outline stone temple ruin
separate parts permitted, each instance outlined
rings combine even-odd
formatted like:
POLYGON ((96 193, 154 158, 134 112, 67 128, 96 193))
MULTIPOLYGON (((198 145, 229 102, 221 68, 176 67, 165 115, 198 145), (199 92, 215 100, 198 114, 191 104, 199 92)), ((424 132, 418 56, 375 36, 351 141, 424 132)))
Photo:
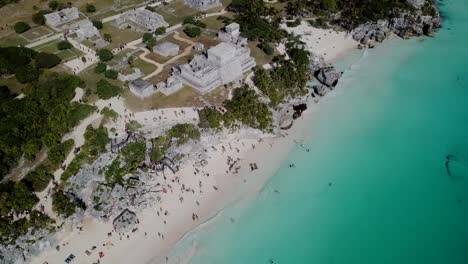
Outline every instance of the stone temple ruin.
POLYGON ((75 33, 76 35, 76 39, 78 42, 82 42, 84 40, 88 40, 93 43, 94 43, 95 47, 100 48, 102 48, 108 45, 109 43, 102 38, 99 31, 93 24, 90 20, 86 19, 85 19, 72 24, 69 28, 69 33, 75 33))
POLYGON ((171 76, 165 81, 161 82, 156 85, 158 91, 159 91, 165 95, 167 96, 175 93, 180 90, 183 86, 183 84, 181 80, 173 76, 171 76))
POLYGON ((113 24, 120 29, 129 28, 136 31, 143 32, 154 32, 157 28, 170 26, 169 25, 160 14, 150 11, 146 9, 134 9, 123 13, 120 17, 114 20, 113 24))
MULTIPOLYGON (((247 39, 240 36, 240 28, 238 24, 232 23, 219 33, 219 37, 223 42, 215 46, 208 49, 207 52, 201 55, 195 55, 193 59, 188 63, 177 66, 173 68, 172 76, 165 81, 157 84, 157 90, 166 95, 172 94, 176 92, 186 85, 191 87, 201 94, 205 94, 222 85, 238 81, 242 79, 244 73, 252 69, 256 64, 254 58, 250 56, 250 50, 247 46, 247 39)), ((201 45, 197 51, 201 51, 205 48, 201 45)))
POLYGON ((220 30, 218 33, 218 39, 223 42, 230 42, 240 46, 246 46, 247 44, 247 38, 241 37, 240 34, 240 25, 236 23, 232 23, 226 26, 225 26, 224 30, 220 30))
POLYGON ((138 219, 135 213, 127 209, 126 209, 116 217, 113 221, 113 226, 116 231, 120 233, 125 233, 131 231, 135 226, 138 222, 138 219))
POLYGON ((205 11, 216 7, 222 6, 222 2, 221 4, 220 0, 185 0, 185 4, 190 7, 201 11, 205 11))
POLYGON ((129 88, 130 90, 133 94, 141 99, 143 99, 152 95, 157 91, 154 87, 154 85, 140 78, 137 79, 129 83, 129 88))
POLYGON ((173 75, 180 79, 185 84, 193 88, 200 94, 204 94, 222 85, 237 81, 242 79, 244 73, 252 69, 256 64, 254 58, 250 56, 250 49, 246 47, 241 47, 229 42, 223 42, 209 49, 205 55, 195 55, 193 59, 187 64, 179 65, 175 70, 173 75))
POLYGON ((79 18, 79 12, 77 8, 76 7, 72 7, 70 8, 66 8, 59 11, 53 12, 54 13, 45 14, 44 17, 46 21, 46 24, 52 27, 56 27, 68 22, 75 20, 79 18))

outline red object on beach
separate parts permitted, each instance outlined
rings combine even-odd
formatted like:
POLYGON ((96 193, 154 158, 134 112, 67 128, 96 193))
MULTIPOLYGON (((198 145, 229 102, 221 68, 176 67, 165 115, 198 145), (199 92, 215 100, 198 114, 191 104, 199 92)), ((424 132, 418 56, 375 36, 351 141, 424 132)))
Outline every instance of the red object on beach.
POLYGON ((102 258, 104 257, 104 254, 101 250, 99 253, 99 257, 102 258))
POLYGON ((167 191, 164 187, 163 189, 163 193, 167 193, 167 191))

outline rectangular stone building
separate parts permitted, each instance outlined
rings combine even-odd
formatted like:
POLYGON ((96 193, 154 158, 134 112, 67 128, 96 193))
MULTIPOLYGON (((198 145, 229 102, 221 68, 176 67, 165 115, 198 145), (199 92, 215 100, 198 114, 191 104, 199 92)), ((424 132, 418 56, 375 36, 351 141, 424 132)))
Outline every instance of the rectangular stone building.
POLYGON ((129 27, 135 31, 148 32, 154 32, 157 28, 162 27, 168 27, 169 25, 160 14, 150 11, 146 9, 134 9, 123 13, 120 17, 114 20, 114 25, 121 29, 127 28, 129 27))
POLYGON ((250 56, 250 49, 246 47, 241 47, 232 43, 224 42, 207 50, 207 55, 196 55, 189 63, 178 66, 178 67, 174 74, 185 84, 193 88, 200 94, 204 94, 222 85, 237 81, 242 79, 244 73, 252 69, 256 64, 254 58, 250 56))
POLYGON ((68 22, 75 20, 79 18, 79 12, 77 8, 76 7, 72 7, 70 8, 66 8, 59 11, 54 12, 47 14, 44 15, 45 21, 46 19, 46 24, 52 27, 56 27, 68 22))
POLYGON ((219 1, 221 0, 185 0, 185 4, 191 7, 192 8, 202 11, 204 11, 217 7, 222 6, 222 3, 219 1))
POLYGON ((139 78, 129 83, 129 88, 130 90, 133 94, 141 99, 143 99, 152 95, 157 91, 154 87, 154 85, 144 80, 139 78))

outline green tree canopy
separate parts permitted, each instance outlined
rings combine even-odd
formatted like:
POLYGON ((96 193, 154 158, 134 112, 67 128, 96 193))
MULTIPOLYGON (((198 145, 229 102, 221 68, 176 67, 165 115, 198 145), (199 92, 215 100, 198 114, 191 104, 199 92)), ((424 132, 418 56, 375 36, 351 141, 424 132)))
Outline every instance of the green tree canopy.
POLYGON ((25 178, 23 180, 27 186, 28 185, 35 192, 40 192, 44 190, 48 185, 51 180, 54 177, 52 173, 44 166, 40 166, 33 171, 27 174, 25 178))
POLYGON ((71 49, 73 47, 71 43, 65 40, 64 41, 60 41, 57 45, 58 50, 64 50, 71 49))
POLYGON ((15 32, 19 34, 27 31, 31 28, 29 24, 25 23, 27 22, 19 21, 21 22, 17 22, 14 26, 14 28, 15 32))
POLYGON ((36 57, 35 59, 35 63, 38 68, 51 68, 61 63, 61 58, 58 56, 54 54, 43 52, 39 52, 36 57))
POLYGON ((110 50, 103 48, 98 51, 98 55, 101 61, 104 62, 112 60, 113 56, 112 52, 110 50))
POLYGON ((118 95, 119 93, 119 89, 118 87, 113 85, 106 80, 102 79, 96 83, 96 92, 100 99, 104 99, 105 100, 118 95))
POLYGON ((145 142, 132 142, 134 143, 130 143, 121 150, 121 153, 124 161, 134 167, 138 166, 139 165, 145 160, 146 146, 145 142))
POLYGON ((222 119, 222 113, 221 113, 214 107, 206 107, 202 109, 201 108, 198 112, 199 116, 199 122, 198 126, 202 128, 220 128, 222 119))
POLYGON ((198 129, 195 125, 191 124, 178 124, 174 126, 167 132, 167 135, 171 138, 176 139, 179 145, 184 144, 190 139, 195 140, 199 140, 200 136, 200 133, 198 129))
POLYGON ((93 26, 97 28, 98 29, 102 29, 103 27, 103 23, 101 21, 97 20, 92 20, 93 26))
POLYGON ((107 68, 107 64, 103 62, 99 62, 95 68, 94 69, 95 73, 99 73, 97 74, 103 73, 105 72, 107 68))
POLYGON ((62 216, 66 218, 70 216, 75 213, 76 209, 76 205, 72 199, 66 195, 63 191, 60 190, 55 192, 52 196, 52 207, 53 209, 57 214, 62 216))
POLYGON ((86 4, 86 12, 88 13, 92 13, 96 12, 96 7, 92 4, 88 4, 90 3, 86 4))
POLYGON ((112 69, 108 69, 110 70, 106 70, 104 75, 105 75, 106 78, 113 79, 117 79, 118 75, 118 72, 112 69))
POLYGON ((191 26, 186 26, 184 30, 183 30, 185 34, 191 38, 193 38, 197 37, 201 35, 201 29, 197 27, 191 26))

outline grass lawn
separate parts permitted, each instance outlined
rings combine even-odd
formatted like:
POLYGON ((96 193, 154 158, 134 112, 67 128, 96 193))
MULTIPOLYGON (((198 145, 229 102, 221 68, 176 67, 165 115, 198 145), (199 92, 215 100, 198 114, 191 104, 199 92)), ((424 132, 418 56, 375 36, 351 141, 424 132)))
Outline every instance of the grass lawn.
POLYGON ((184 0, 174 0, 173 2, 167 5, 163 5, 157 8, 156 12, 162 15, 167 23, 171 26, 182 22, 184 18, 188 16, 192 16, 200 12, 187 6, 184 4, 184 0))
POLYGON ((257 65, 261 66, 263 65, 271 62, 273 58, 276 54, 270 55, 268 55, 259 48, 257 46, 259 42, 257 41, 252 41, 254 42, 249 41, 248 44, 249 47, 251 51, 251 56, 254 57, 255 61, 256 61, 257 65))
POLYGON ((156 66, 147 62, 144 61, 139 58, 137 58, 132 61, 132 66, 140 69, 143 74, 143 75, 147 75, 151 73, 156 70, 156 66))
POLYGON ((22 37, 26 38, 29 42, 33 42, 37 39, 47 35, 49 35, 55 33, 51 30, 43 26, 38 26, 40 27, 33 28, 21 34, 22 36, 22 37))
MULTIPOLYGON (((220 17, 218 16, 211 16, 213 17, 208 17, 201 20, 201 22, 205 23, 207 25, 207 29, 209 29, 217 31, 224 28, 225 25, 223 21, 218 19, 220 17)), ((233 18, 234 16, 234 14, 230 12, 227 13, 222 16, 233 18)))
POLYGON ((81 56, 83 53, 77 49, 73 48, 72 48, 68 50, 58 50, 57 45, 61 40, 53 40, 53 41, 45 43, 41 45, 34 47, 33 49, 37 51, 42 52, 52 53, 57 55, 64 60, 68 60, 77 57, 81 56))
POLYGON ((29 43, 28 41, 16 33, 14 32, 10 34, 5 36, 0 37, 0 46, 3 47, 13 46, 26 45, 29 43))
POLYGON ((112 38, 112 41, 108 46, 104 47, 110 50, 111 50, 125 43, 127 43, 142 37, 144 33, 137 32, 127 29, 119 29, 115 27, 110 23, 105 23, 103 29, 100 30, 102 36, 106 33, 110 34, 112 38))
POLYGON ((5 30, 0 31, 0 38, 3 44, 3 38, 7 35, 14 32, 12 27, 16 22, 23 21, 27 23, 32 27, 35 25, 32 21, 32 15, 38 11, 33 8, 35 6, 39 9, 47 9, 48 1, 38 0, 28 0, 26 1, 19 1, 13 4, 9 4, 1 8, 0 9, 0 25, 11 25, 11 29, 5 30))
POLYGON ((214 33, 204 30, 203 30, 201 35, 197 37, 193 38, 191 38, 188 36, 182 31, 181 30, 180 35, 182 38, 189 39, 194 42, 204 44, 205 49, 207 49, 220 43, 221 41, 214 37, 216 37, 214 33))
POLYGON ((94 72, 95 64, 94 66, 90 66, 87 70, 80 73, 77 75, 85 82, 86 86, 85 89, 90 89, 91 92, 94 93, 96 89, 96 84, 99 80, 104 79, 105 79, 111 83, 119 87, 123 87, 124 84, 121 82, 122 81, 109 79, 104 76, 104 74, 98 74, 94 72))
POLYGON ((185 85, 179 92, 166 96, 159 92, 148 98, 142 100, 135 96, 126 88, 123 96, 125 99, 125 104, 131 111, 145 111, 153 109, 179 107, 205 107, 207 102, 211 105, 221 105, 227 98, 228 93, 224 86, 219 87, 207 94, 201 95, 191 88, 185 85))
POLYGON ((107 17, 115 15, 140 6, 146 1, 142 0, 121 0, 121 6, 116 10, 112 9, 114 0, 93 0, 89 1, 85 1, 83 5, 81 6, 80 10, 86 14, 92 20, 101 20, 107 17), (94 13, 87 13, 85 12, 86 2, 92 3, 96 7, 97 11, 94 13))
POLYGON ((125 89, 124 95, 126 107, 133 111, 144 111, 152 109, 168 108, 175 107, 202 107, 206 104, 200 99, 200 95, 196 93, 192 88, 184 86, 180 91, 169 96, 166 96, 159 92, 148 98, 142 100, 135 96, 127 89, 125 89))
POLYGON ((10 76, 12 77, 6 78, 0 77, 0 86, 7 86, 11 92, 15 93, 16 94, 20 94, 22 93, 24 89, 28 87, 28 84, 22 84, 17 81, 15 76, 10 76))

